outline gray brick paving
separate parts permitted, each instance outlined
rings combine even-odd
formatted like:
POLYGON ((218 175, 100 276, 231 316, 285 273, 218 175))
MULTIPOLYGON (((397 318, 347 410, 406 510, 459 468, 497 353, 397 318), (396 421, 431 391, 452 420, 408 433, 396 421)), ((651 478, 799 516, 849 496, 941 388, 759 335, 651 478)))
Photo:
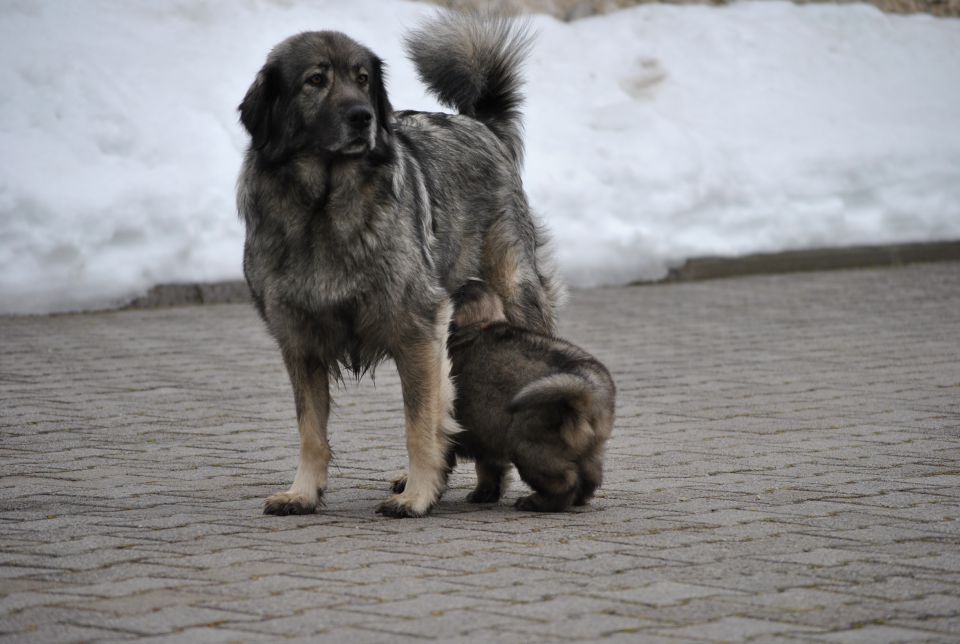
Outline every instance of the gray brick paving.
POLYGON ((262 499, 289 484, 295 469, 297 444, 291 397, 278 353, 248 304, 228 304, 0 320, 0 642, 140 641, 177 642, 389 642, 411 640, 530 642, 580 641, 947 642, 960 638, 960 263, 944 263, 892 269, 812 273, 575 292, 562 316, 562 332, 607 362, 619 385, 618 420, 609 447, 606 482, 592 506, 564 515, 521 514, 510 507, 524 486, 515 480, 503 504, 474 507, 463 500, 474 479, 470 468, 459 469, 434 515, 422 520, 387 520, 373 513, 391 478, 405 466, 399 382, 391 364, 337 393, 330 427, 335 458, 324 510, 302 518, 262 516, 262 499))

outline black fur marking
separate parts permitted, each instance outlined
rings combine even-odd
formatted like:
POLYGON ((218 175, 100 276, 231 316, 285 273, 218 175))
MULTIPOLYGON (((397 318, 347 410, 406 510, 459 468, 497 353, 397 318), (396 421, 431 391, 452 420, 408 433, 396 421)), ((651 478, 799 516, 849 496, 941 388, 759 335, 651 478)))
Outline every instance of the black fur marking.
POLYGON ((302 128, 303 123, 296 111, 289 109, 291 97, 285 87, 281 71, 278 65, 268 63, 263 67, 238 108, 241 122, 251 135, 251 148, 259 152, 256 162, 265 171, 277 168, 289 159, 297 145, 298 133, 302 128))
POLYGON ((382 60, 376 56, 371 57, 372 76, 370 84, 372 96, 376 113, 376 117, 378 126, 387 136, 391 135, 393 131, 392 124, 392 118, 393 110, 386 89, 386 67, 382 60))

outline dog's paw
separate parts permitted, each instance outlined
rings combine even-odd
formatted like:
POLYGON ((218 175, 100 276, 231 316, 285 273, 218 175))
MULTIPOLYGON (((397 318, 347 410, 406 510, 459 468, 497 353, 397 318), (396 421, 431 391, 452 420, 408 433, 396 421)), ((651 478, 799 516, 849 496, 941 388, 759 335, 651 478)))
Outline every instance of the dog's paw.
POLYGON ((390 485, 391 491, 396 494, 400 494, 403 493, 406 487, 407 479, 407 474, 403 474, 391 480, 390 485))
POLYGON ((501 495, 500 490, 489 488, 478 488, 467 494, 466 501, 470 503, 495 503, 500 500, 501 495))
POLYGON ((272 495, 266 499, 264 506, 264 514, 284 516, 287 515, 301 515, 315 513, 317 509, 322 491, 318 490, 317 499, 310 499, 303 495, 287 492, 283 492, 272 495))
POLYGON ((427 515, 432 508, 432 505, 421 511, 416 510, 409 502, 405 502, 401 495, 398 494, 390 497, 378 506, 376 512, 384 516, 394 518, 419 518, 427 515))

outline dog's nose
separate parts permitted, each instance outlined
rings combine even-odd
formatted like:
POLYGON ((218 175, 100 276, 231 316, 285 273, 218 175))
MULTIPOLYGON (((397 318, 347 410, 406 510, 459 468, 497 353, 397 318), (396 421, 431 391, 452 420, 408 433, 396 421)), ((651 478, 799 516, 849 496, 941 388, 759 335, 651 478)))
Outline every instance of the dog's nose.
POLYGON ((351 107, 347 110, 346 117, 347 122, 355 129, 360 129, 368 127, 373 117, 372 111, 368 107, 360 105, 356 105, 351 107))

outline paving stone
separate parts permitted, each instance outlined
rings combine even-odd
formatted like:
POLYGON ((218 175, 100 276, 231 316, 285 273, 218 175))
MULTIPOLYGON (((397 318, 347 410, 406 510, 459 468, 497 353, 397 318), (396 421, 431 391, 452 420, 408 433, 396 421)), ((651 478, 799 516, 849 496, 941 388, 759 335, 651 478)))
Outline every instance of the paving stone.
POLYGON ((281 617, 265 617, 240 624, 235 627, 243 630, 272 636, 278 638, 308 637, 328 633, 347 633, 354 625, 358 625, 373 623, 368 614, 332 608, 305 608, 281 617))
POLYGON ((611 612, 589 613, 565 616, 558 616, 542 623, 530 622, 521 626, 509 627, 529 633, 552 638, 583 642, 588 641, 602 640, 615 633, 631 632, 636 637, 643 633, 643 641, 646 641, 646 633, 659 624, 638 618, 621 616, 611 612))
POLYGON ((890 644, 902 642, 926 642, 945 641, 932 632, 894 626, 878 625, 867 625, 862 627, 820 635, 821 640, 827 642, 837 642, 845 644, 890 644))
POLYGON ((35 644, 39 642, 54 644, 60 644, 95 641, 132 641, 135 636, 128 634, 123 634, 113 631, 66 624, 54 623, 39 626, 35 628, 0 635, 0 644, 35 644))
POLYGON ((107 598, 88 598, 84 600, 74 599, 70 605, 80 609, 95 611, 110 617, 125 617, 150 613, 163 609, 196 606, 203 607, 203 603, 208 596, 200 589, 196 587, 148 590, 142 593, 119 595, 107 598))
POLYGON ((898 602, 896 611, 922 621, 934 617, 958 617, 957 602, 958 598, 956 594, 952 595, 944 595, 932 594, 919 599, 898 602))
POLYGON ((176 632, 193 626, 217 626, 250 620, 255 618, 254 616, 192 606, 169 606, 147 612, 138 612, 116 616, 107 614, 101 616, 90 613, 82 617, 75 618, 76 623, 94 627, 100 627, 144 635, 150 635, 176 632))
POLYGON ((960 616, 955 612, 949 616, 937 617, 931 617, 920 619, 914 619, 894 620, 890 625, 908 628, 913 628, 919 630, 937 634, 939 640, 942 636, 944 639, 953 638, 954 642, 960 635, 960 616))
POLYGON ((312 516, 264 517, 263 498, 290 485, 296 466, 297 435, 292 397, 279 353, 248 303, 0 319, 0 642, 120 641, 463 642, 691 641, 828 642, 957 641, 960 594, 960 406, 960 262, 890 269, 794 274, 631 288, 575 290, 561 316, 561 332, 606 362, 618 384, 618 417, 607 451, 604 485, 588 507, 564 514, 520 513, 509 505, 527 489, 515 476, 501 504, 477 506, 464 502, 476 476, 469 465, 453 472, 449 490, 430 518, 395 521, 374 514, 391 476, 406 468, 401 387, 392 363, 381 365, 374 379, 335 388, 329 435, 335 455, 323 509, 312 516))
POLYGON ((781 607, 750 605, 734 614, 761 620, 789 623, 811 628, 823 632, 831 632, 858 629, 870 624, 883 624, 887 622, 891 613, 890 604, 867 599, 799 610, 788 610, 781 607))
POLYGON ((195 628, 188 628, 169 634, 137 638, 136 642, 144 644, 176 644, 186 642, 193 644, 235 644, 251 642, 267 642, 276 641, 273 637, 265 635, 224 628, 199 627, 195 628))
POLYGON ((745 617, 726 617, 722 619, 701 624, 672 629, 661 629, 659 633, 673 637, 687 639, 705 640, 719 642, 740 641, 758 638, 764 640, 770 636, 783 635, 802 635, 807 637, 817 633, 816 629, 801 627, 791 623, 761 620, 745 617))
POLYGON ((401 618, 391 617, 369 620, 364 625, 364 629, 373 629, 392 636, 404 636, 425 639, 433 639, 444 642, 451 638, 464 637, 471 637, 478 642, 486 637, 497 638, 493 634, 510 627, 520 627, 530 623, 530 619, 517 616, 494 614, 472 610, 444 610, 440 609, 418 618, 401 618))
POLYGON ((649 585, 622 591, 604 594, 622 600, 657 606, 662 606, 680 603, 693 598, 717 596, 732 596, 740 593, 721 588, 680 583, 669 581, 659 581, 649 585))

